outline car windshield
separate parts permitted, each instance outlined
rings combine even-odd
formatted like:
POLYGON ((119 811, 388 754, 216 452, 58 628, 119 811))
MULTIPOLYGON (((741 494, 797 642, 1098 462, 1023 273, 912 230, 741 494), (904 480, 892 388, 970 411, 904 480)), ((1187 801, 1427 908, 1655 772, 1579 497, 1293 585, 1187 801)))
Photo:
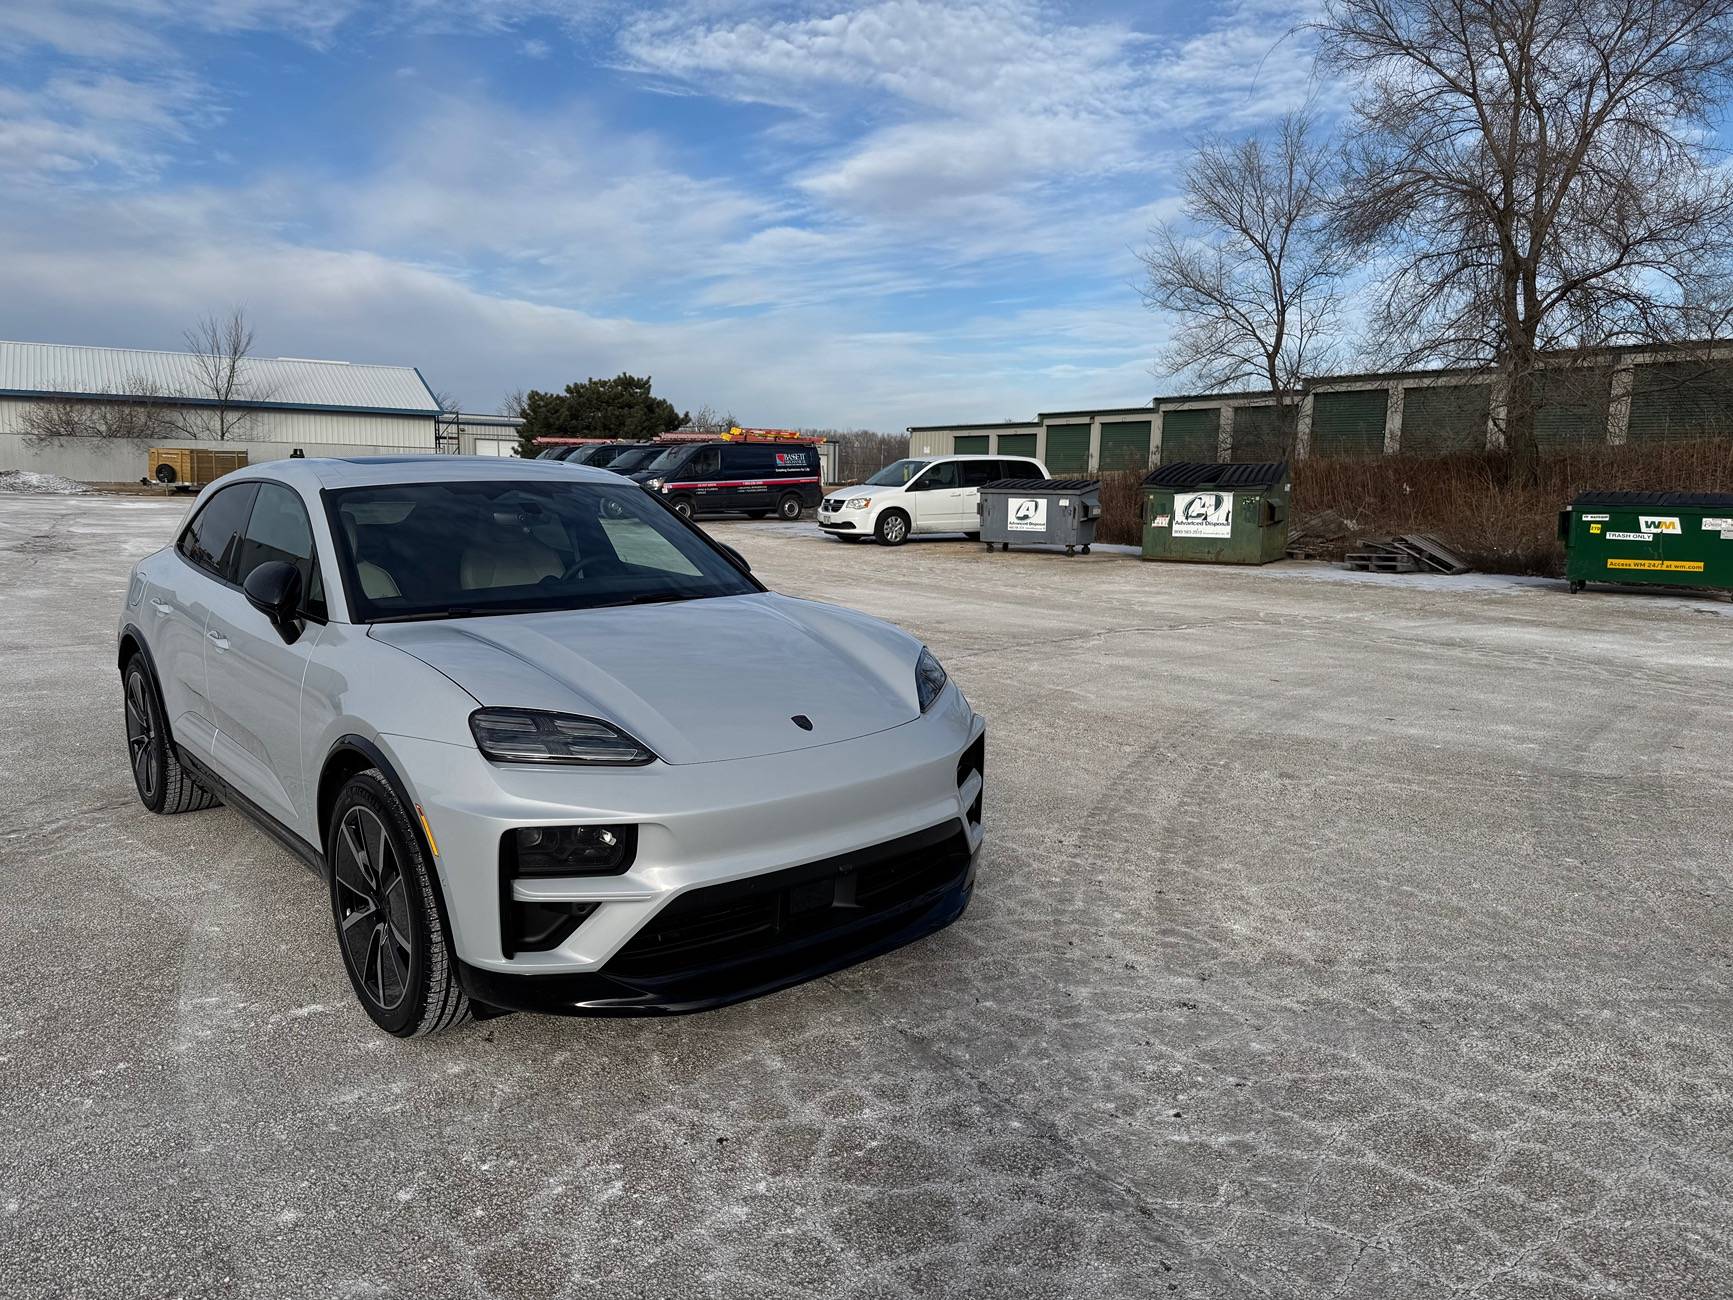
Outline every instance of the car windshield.
POLYGON ((865 480, 866 485, 883 486, 899 486, 906 483, 930 463, 926 460, 914 459, 904 459, 891 464, 865 480))
POLYGON ((692 449, 685 445, 676 445, 662 450, 640 468, 655 472, 664 472, 673 468, 685 459, 692 449))
POLYGON ((646 468, 665 454, 666 449, 658 445, 650 446, 632 447, 616 456, 609 462, 607 467, 617 472, 628 473, 646 468))
POLYGON ((361 623, 585 608, 730 596, 762 590, 720 551, 633 484, 541 483, 518 478, 355 487, 328 493, 328 508, 354 616, 361 623))

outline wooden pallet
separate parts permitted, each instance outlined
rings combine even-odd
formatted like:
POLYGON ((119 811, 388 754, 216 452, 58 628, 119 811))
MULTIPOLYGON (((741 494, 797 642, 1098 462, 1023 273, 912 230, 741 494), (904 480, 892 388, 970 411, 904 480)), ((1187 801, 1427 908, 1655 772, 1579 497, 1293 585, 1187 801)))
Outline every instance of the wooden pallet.
POLYGON ((1459 557, 1434 536, 1416 534, 1384 539, 1362 539, 1356 544, 1357 549, 1346 554, 1344 564, 1349 570, 1385 573, 1429 573, 1456 574, 1468 572, 1470 567, 1459 557))

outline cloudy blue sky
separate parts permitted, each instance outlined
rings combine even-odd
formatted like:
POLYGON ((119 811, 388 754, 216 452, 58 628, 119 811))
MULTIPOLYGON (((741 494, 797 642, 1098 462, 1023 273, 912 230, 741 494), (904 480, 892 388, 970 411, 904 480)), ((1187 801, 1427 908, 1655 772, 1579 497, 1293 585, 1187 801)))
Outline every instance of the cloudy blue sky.
POLYGON ((1308 94, 1306 43, 1284 37, 1306 0, 1070 4, 1036 0, 694 1, 657 5, 560 0, 0 0, 1 337, 168 348, 201 312, 242 303, 257 325, 260 353, 411 363, 471 409, 492 410, 508 390, 633 369, 684 408, 709 403, 754 423, 895 428, 911 423, 1029 416, 1038 409, 1147 401, 1162 327, 1138 305, 1134 251, 1151 221, 1171 211, 1174 176, 1187 141, 1204 130, 1257 128, 1308 94))

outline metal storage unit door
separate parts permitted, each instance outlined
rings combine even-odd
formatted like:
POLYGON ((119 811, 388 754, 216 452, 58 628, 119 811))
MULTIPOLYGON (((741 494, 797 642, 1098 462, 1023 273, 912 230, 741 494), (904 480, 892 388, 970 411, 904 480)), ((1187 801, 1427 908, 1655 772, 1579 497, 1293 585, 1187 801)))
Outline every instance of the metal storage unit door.
POLYGON ((1573 593, 1590 581, 1733 589, 1733 493, 1631 492, 1583 492, 1559 518, 1559 536, 1566 544, 1566 575, 1573 593))
POLYGON ((1198 409, 1164 410, 1162 414, 1161 463, 1165 465, 1181 462, 1215 462, 1219 460, 1219 437, 1220 407, 1198 409))
POLYGON ((1047 444, 1045 462, 1050 473, 1060 476, 1085 473, 1088 467, 1090 424, 1061 424, 1047 426, 1047 444))
POLYGON ((1388 390, 1378 389, 1316 393, 1313 399, 1310 454, 1321 457, 1382 454, 1384 447, 1388 390))
POLYGON ((1034 433, 998 434, 997 453, 1003 455, 1012 455, 1036 458, 1038 449, 1038 435, 1034 433))
POLYGON ((1235 461, 1252 461, 1283 457, 1288 451, 1279 432, 1276 407, 1271 406, 1242 406, 1235 408, 1231 429, 1230 458, 1235 461))
POLYGON ((1642 365, 1634 368, 1627 440, 1631 442, 1672 441, 1724 437, 1733 432, 1733 366, 1705 364, 1699 361, 1642 365))
POLYGON ((1424 455, 1486 449, 1490 388, 1486 384, 1466 385, 1413 385, 1405 388, 1400 445, 1401 453, 1424 455))
POLYGON ((1610 371, 1604 368, 1563 368, 1542 373, 1536 380, 1535 442, 1540 449, 1606 442, 1608 410, 1610 399, 1610 371))
POLYGON ((1146 470, 1148 466, 1152 432, 1152 421, 1129 421, 1123 422, 1103 423, 1101 427, 1100 458, 1099 467, 1102 472, 1126 469, 1146 470))
POLYGON ((958 435, 954 437, 954 454, 988 454, 990 450, 990 435, 958 435))
POLYGON ((1289 477, 1285 461, 1258 463, 1177 463, 1154 470, 1144 479, 1144 523, 1142 559, 1235 564, 1264 564, 1284 557, 1288 536, 1289 477))

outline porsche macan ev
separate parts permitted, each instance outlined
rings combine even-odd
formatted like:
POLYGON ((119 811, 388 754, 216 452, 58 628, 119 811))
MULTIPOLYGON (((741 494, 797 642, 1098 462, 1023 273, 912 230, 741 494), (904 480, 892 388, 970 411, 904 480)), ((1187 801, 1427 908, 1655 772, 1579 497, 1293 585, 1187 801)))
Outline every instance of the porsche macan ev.
POLYGON ((278 460, 228 474, 202 492, 172 543, 134 566, 117 634, 128 750, 138 795, 151 812, 179 813, 223 802, 247 814, 326 875, 339 950, 358 999, 381 1028, 407 1038, 504 1010, 613 1014, 701 1010, 791 984, 889 950, 952 922, 968 905, 981 838, 984 725, 932 654, 902 630, 853 611, 769 592, 741 558, 620 475, 546 462, 433 457, 278 460))

